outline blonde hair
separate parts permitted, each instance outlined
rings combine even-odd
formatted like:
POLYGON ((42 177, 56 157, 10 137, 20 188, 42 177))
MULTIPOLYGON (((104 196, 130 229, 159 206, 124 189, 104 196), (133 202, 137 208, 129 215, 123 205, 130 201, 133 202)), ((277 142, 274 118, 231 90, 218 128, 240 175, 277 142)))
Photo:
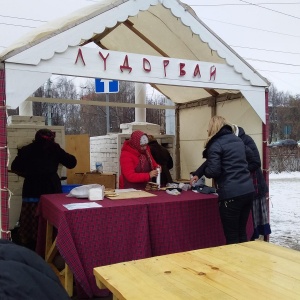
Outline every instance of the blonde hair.
POLYGON ((231 126, 233 125, 228 122, 227 122, 225 118, 221 116, 213 116, 210 120, 208 126, 208 137, 205 143, 205 147, 210 140, 224 125, 229 125, 232 129, 233 127, 231 126))

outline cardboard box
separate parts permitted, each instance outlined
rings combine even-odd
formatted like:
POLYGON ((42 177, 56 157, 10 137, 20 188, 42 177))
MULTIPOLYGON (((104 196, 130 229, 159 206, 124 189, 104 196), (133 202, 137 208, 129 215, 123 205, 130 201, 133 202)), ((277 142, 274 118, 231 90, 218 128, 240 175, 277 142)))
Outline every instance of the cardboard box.
POLYGON ((105 188, 109 188, 114 189, 116 188, 116 174, 114 173, 100 173, 92 172, 88 172, 86 173, 76 173, 74 177, 74 184, 84 184, 82 185, 89 184, 100 184, 105 186, 105 188))

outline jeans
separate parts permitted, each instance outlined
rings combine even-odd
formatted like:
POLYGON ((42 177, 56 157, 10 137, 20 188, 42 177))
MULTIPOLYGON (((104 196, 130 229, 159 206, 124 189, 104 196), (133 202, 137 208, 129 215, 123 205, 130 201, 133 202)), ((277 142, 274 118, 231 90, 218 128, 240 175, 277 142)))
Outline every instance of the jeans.
POLYGON ((242 243, 247 241, 247 236, 246 229, 247 223, 252 206, 253 198, 253 193, 248 194, 233 198, 219 201, 219 211, 221 219, 226 240, 226 244, 242 243))

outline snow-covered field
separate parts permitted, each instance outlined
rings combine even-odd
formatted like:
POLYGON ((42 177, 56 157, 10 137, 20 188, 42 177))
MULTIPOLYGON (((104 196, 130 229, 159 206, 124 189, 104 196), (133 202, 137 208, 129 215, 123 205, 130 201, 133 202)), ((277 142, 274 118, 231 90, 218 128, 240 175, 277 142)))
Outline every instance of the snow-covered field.
POLYGON ((291 248, 300 251, 300 172, 296 172, 288 173, 284 172, 277 174, 271 173, 269 177, 269 186, 270 190, 269 194, 270 198, 270 222, 272 233, 270 236, 270 242, 276 244, 291 248))

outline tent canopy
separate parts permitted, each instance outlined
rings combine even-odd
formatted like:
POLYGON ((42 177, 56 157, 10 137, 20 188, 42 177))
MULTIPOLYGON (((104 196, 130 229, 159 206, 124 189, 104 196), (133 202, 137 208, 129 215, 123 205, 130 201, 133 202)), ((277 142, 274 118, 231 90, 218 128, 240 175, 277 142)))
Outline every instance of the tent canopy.
POLYGON ((16 107, 27 98, 53 74, 123 80, 148 83, 176 103, 183 103, 210 97, 219 97, 226 93, 242 93, 264 123, 265 121, 265 90, 270 83, 264 78, 203 23, 189 6, 178 0, 103 0, 62 18, 56 20, 36 29, 0 54, 0 60, 5 64, 6 80, 6 96, 7 106, 16 107))

